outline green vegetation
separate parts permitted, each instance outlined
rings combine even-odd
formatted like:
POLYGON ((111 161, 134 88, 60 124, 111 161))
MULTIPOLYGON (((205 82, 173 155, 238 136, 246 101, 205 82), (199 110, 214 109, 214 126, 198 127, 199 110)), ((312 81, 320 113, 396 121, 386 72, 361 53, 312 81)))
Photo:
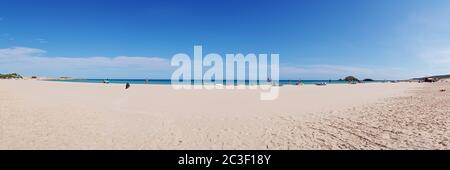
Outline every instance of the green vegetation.
POLYGON ((10 74, 0 74, 0 79, 21 79, 24 78, 20 75, 16 73, 12 73, 10 74))

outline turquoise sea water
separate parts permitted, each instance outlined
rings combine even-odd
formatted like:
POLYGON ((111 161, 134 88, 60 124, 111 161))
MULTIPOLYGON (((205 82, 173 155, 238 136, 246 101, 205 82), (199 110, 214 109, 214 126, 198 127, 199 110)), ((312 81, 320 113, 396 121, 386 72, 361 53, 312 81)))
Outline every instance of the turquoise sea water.
MULTIPOLYGON (((164 85, 168 85, 172 84, 170 79, 151 79, 147 80, 143 79, 73 79, 71 80, 52 80, 50 81, 69 82, 94 83, 102 83, 106 80, 110 83, 119 84, 123 84, 127 83, 134 84, 151 84, 164 85)), ((307 85, 322 83, 333 84, 345 84, 349 83, 347 81, 331 80, 300 80, 301 83, 307 85)), ((300 81, 298 80, 281 80, 276 84, 283 85, 295 85, 300 81)), ((235 80, 233 85, 241 85, 246 84, 244 85, 253 84, 259 84, 259 82, 255 81, 239 81, 235 80)), ((206 83, 206 82, 203 84, 227 84, 227 82, 223 81, 219 81, 218 82, 206 83)), ((376 81, 365 82, 365 83, 382 82, 384 81, 374 80, 376 81)), ((262 82, 260 83, 262 84, 271 84, 266 81, 262 82)), ((191 81, 192 85, 195 81, 191 81)))

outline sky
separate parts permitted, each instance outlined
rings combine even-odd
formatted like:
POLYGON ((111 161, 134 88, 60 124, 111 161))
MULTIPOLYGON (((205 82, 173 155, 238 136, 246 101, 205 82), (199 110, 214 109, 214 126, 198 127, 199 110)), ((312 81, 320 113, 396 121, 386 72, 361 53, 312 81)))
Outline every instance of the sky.
POLYGON ((192 56, 194 45, 203 45, 203 54, 216 53, 224 56, 228 53, 264 53, 280 55, 280 79, 338 79, 348 75, 354 75, 360 78, 387 79, 401 79, 440 74, 450 74, 450 1, 446 0, 209 0, 165 0, 157 1, 145 0, 0 0, 0 73, 16 72, 25 75, 35 75, 56 77, 67 76, 82 78, 169 78, 175 68, 170 66, 171 57, 178 53, 186 53, 192 56))

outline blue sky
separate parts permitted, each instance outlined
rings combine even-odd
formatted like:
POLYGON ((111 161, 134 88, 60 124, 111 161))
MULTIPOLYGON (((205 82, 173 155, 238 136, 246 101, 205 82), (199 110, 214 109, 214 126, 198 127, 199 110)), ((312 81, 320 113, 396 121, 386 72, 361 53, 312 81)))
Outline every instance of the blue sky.
POLYGON ((361 78, 392 79, 399 79, 438 74, 450 74, 450 1, 446 0, 219 0, 209 1, 203 0, 155 1, 133 0, 69 0, 65 1, 47 0, 0 0, 0 68, 0 72, 17 72, 27 75, 60 76, 71 76, 85 78, 169 78, 173 70, 168 64, 173 55, 180 52, 192 54, 194 45, 202 45, 205 53, 280 53, 280 73, 282 79, 336 79, 348 75, 355 75, 361 78))

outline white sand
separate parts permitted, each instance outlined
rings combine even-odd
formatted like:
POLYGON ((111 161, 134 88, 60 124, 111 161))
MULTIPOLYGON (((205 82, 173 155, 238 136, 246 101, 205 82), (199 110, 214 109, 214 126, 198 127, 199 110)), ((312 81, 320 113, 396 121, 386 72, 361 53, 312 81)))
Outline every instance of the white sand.
MULTIPOLYGON (((423 88, 424 84, 412 83, 380 83, 351 85, 305 86, 281 86, 279 99, 272 101, 259 101, 259 90, 174 90, 169 86, 147 85, 134 85, 128 90, 123 89, 125 85, 54 82, 27 80, 0 80, 0 149, 316 149, 360 149, 383 148, 415 148, 416 145, 394 145, 387 140, 381 145, 361 143, 361 139, 351 135, 345 137, 344 130, 323 128, 324 123, 367 114, 383 114, 385 107, 378 105, 394 99, 416 95, 418 89, 423 88), (336 137, 332 135, 324 136, 323 130, 334 133, 336 137), (363 111, 372 105, 375 109, 363 111), (358 113, 354 115, 348 113, 358 113)), ((370 121, 377 122, 378 117, 372 117, 370 121)), ((349 128, 356 133, 360 130, 349 128)), ((434 148, 439 148, 437 144, 434 148)))

